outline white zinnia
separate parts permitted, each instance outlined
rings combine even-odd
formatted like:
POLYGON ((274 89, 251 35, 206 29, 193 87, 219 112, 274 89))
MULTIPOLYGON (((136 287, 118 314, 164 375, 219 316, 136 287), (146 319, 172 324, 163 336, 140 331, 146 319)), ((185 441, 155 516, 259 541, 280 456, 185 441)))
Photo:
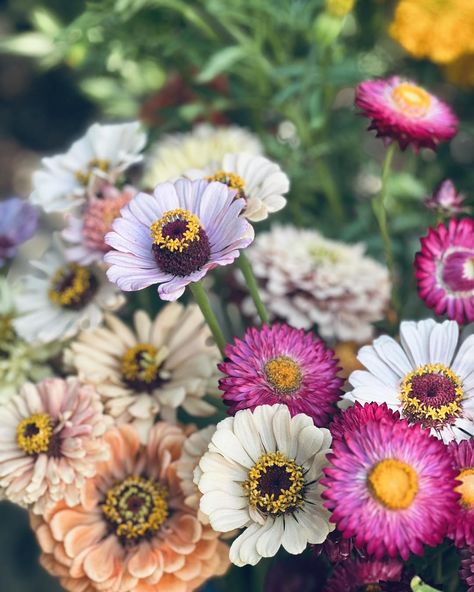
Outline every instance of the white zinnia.
POLYGON ((178 303, 172 303, 165 306, 152 321, 142 309, 134 313, 134 331, 113 315, 105 315, 105 325, 92 331, 84 331, 71 345, 66 357, 67 362, 74 366, 83 382, 95 385, 97 392, 101 395, 107 413, 119 423, 133 423, 144 442, 158 412, 168 421, 175 421, 177 408, 181 407, 189 414, 197 416, 213 415, 215 408, 202 397, 216 388, 219 353, 215 345, 210 345, 211 334, 197 305, 184 306, 178 303))
POLYGON ((358 359, 368 370, 355 370, 348 379, 354 389, 344 396, 350 401, 385 403, 392 409, 400 411, 402 416, 413 422, 431 428, 431 433, 447 443, 455 439, 459 441, 474 436, 474 335, 469 336, 459 347, 459 327, 453 320, 440 323, 429 319, 418 322, 406 321, 400 324, 401 346, 389 336, 380 336, 370 346, 365 346, 358 352, 358 359))
POLYGON ((235 154, 227 154, 218 162, 210 165, 203 169, 193 169, 186 172, 185 176, 191 179, 196 179, 212 177, 212 180, 220 181, 239 191, 238 197, 245 197, 246 204, 243 214, 249 220, 255 222, 266 219, 269 214, 281 210, 286 204, 285 194, 289 191, 290 184, 287 176, 278 165, 263 156, 246 153, 239 153, 235 154))
POLYGON ((221 127, 215 127, 209 124, 199 124, 189 133, 169 135, 158 141, 152 148, 145 164, 144 185, 152 187, 159 183, 175 179, 181 176, 191 169, 204 169, 209 166, 220 162, 226 153, 246 152, 250 154, 262 154, 262 147, 258 138, 247 130, 237 126, 221 127))
POLYGON ((291 554, 301 554, 308 543, 321 544, 335 527, 329 522, 330 512, 322 505, 320 480, 331 442, 329 430, 314 426, 312 419, 303 413, 292 417, 285 405, 262 405, 252 411, 248 409, 237 412, 235 416, 220 422, 205 454, 199 464, 202 474, 199 479, 198 486, 202 494, 200 510, 207 515, 214 530, 226 533, 237 528, 245 528, 244 532, 237 537, 230 548, 230 560, 237 565, 256 564, 261 558, 274 556, 282 545, 291 554))
MULTIPOLYGON (((343 341, 365 342, 373 335, 372 323, 383 318, 390 297, 390 286, 388 270, 382 265, 366 255, 364 244, 349 244, 327 239, 314 230, 304 230, 291 226, 275 226, 268 232, 258 234, 252 246, 246 252, 260 287, 261 296, 271 317, 284 320, 294 327, 308 329, 316 325, 322 338, 333 338, 343 341)), ((245 298, 243 311, 252 315, 255 310, 250 298, 245 298)))
POLYGON ((41 207, 48 213, 67 211, 84 203, 90 186, 94 184, 95 178, 99 177, 112 183, 128 168, 142 159, 141 152, 146 142, 146 135, 141 131, 139 121, 121 124, 103 125, 95 123, 87 131, 85 136, 73 143, 67 153, 42 159, 43 168, 33 174, 33 191, 30 197, 32 203, 41 207))
POLYGON ((40 260, 29 262, 34 269, 32 274, 20 277, 17 284, 18 294, 16 301, 16 310, 18 315, 13 321, 14 328, 19 336, 29 342, 49 343, 56 340, 66 340, 77 334, 80 330, 97 326, 101 323, 104 310, 117 310, 124 302, 124 296, 115 286, 108 281, 104 273, 98 268, 80 266, 67 262, 58 243, 54 242, 52 246, 40 260))

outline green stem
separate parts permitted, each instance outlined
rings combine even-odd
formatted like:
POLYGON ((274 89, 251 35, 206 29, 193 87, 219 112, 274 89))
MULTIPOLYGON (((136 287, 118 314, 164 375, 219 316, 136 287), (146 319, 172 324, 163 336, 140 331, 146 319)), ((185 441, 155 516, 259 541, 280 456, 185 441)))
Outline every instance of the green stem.
POLYGON ((267 312, 260 296, 255 276, 254 275, 249 261, 243 250, 241 251, 237 263, 243 274, 249 292, 257 309, 258 314, 262 322, 268 324, 269 320, 267 312))
POLYGON ((191 291, 196 302, 199 306, 204 317, 210 329, 216 343, 216 344, 224 358, 224 350, 226 342, 218 321, 211 307, 209 300, 201 282, 196 282, 189 284, 191 291))
POLYGON ((326 162, 322 158, 318 158, 315 163, 315 167, 317 172, 322 189, 327 199, 336 223, 341 223, 344 219, 344 211, 342 205, 341 200, 337 186, 326 162))
POLYGON ((374 213, 377 219, 381 236, 383 241, 386 261, 393 281, 393 263, 394 263, 392 247, 387 222, 386 207, 385 202, 388 186, 388 181, 391 169, 391 165, 396 147, 396 143, 392 142, 388 148, 385 155, 382 171, 382 186, 378 197, 374 198, 372 202, 374 213))

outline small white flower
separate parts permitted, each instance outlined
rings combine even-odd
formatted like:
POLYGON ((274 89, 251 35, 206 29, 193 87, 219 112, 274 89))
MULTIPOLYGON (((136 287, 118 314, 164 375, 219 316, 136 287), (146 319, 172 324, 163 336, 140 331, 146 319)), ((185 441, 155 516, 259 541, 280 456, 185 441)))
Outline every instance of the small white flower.
POLYGON ((474 436, 474 335, 469 336, 458 348, 459 328, 455 321, 447 321, 440 323, 428 319, 419 322, 407 321, 401 323, 400 330, 401 346, 389 336, 380 336, 369 346, 365 346, 358 352, 358 359, 368 370, 355 370, 348 379, 354 389, 344 396, 350 401, 385 403, 392 409, 400 411, 402 416, 412 422, 430 428, 432 434, 447 443, 453 440, 459 441, 474 436))
POLYGON ((72 343, 65 359, 75 367, 82 381, 94 385, 101 396, 107 413, 119 423, 133 423, 144 442, 158 412, 167 421, 175 421, 177 408, 182 407, 187 413, 198 416, 212 415, 215 411, 214 407, 202 398, 208 394, 212 383, 217 384, 217 364, 220 354, 214 345, 209 345, 211 334, 197 305, 184 306, 178 303, 173 303, 164 307, 153 321, 141 309, 134 314, 134 331, 129 328, 115 316, 106 314, 104 326, 91 331, 85 331, 72 343))
POLYGON ((308 543, 321 544, 335 527, 329 523, 330 512, 323 506, 321 497, 322 487, 319 483, 331 442, 329 430, 314 426, 312 419, 303 413, 292 417, 285 405, 262 405, 253 410, 243 410, 219 423, 207 450, 199 464, 202 474, 199 478, 198 486, 202 494, 200 510, 208 516, 213 530, 226 533, 237 528, 246 528, 233 543, 230 550, 230 560, 237 565, 256 564, 261 558, 274 556, 282 545, 291 554, 301 554, 308 543))
POLYGON ((237 126, 221 127, 215 127, 209 124, 200 124, 188 133, 170 135, 159 141, 152 147, 145 164, 144 185, 152 187, 165 181, 174 180, 192 169, 204 169, 209 166, 221 162, 226 153, 246 152, 250 154, 262 154, 262 147, 258 138, 247 130, 237 126))
POLYGON ((227 154, 217 163, 211 164, 203 169, 193 169, 185 173, 186 178, 195 179, 206 178, 210 181, 220 181, 237 190, 237 197, 243 197, 246 201, 244 216, 251 221, 256 222, 266 219, 269 214, 281 210, 286 204, 285 194, 289 191, 290 182, 287 176, 278 165, 263 156, 246 153, 239 153, 235 154, 227 154))
POLYGON ((32 203, 41 207, 48 213, 68 211, 84 203, 90 187, 94 184, 97 176, 112 183, 128 168, 142 159, 141 152, 146 142, 146 135, 141 131, 139 122, 108 125, 93 124, 82 138, 73 143, 67 153, 42 159, 43 168, 33 174, 33 191, 30 197, 32 203))
POLYGON ((116 310, 125 302, 121 292, 108 281, 104 273, 97 268, 80 266, 74 263, 68 263, 58 243, 54 241, 53 245, 43 256, 41 260, 31 262, 31 266, 35 269, 34 273, 19 278, 17 288, 19 293, 16 300, 16 308, 18 315, 13 321, 14 328, 19 336, 29 342, 48 343, 57 340, 65 340, 71 338, 81 330, 99 325, 102 320, 104 310, 116 310))

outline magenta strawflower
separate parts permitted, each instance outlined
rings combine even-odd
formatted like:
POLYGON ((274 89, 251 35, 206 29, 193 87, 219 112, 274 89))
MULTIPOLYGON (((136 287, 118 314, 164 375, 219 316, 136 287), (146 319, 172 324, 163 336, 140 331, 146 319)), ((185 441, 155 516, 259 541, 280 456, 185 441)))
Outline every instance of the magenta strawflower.
POLYGON ((390 141, 397 141, 403 151, 410 143, 415 150, 424 147, 435 149, 440 142, 450 140, 457 132, 458 120, 450 107, 418 85, 411 81, 403 79, 396 75, 386 80, 382 79, 364 81, 357 86, 355 103, 362 111, 365 116, 372 120, 369 129, 375 129, 378 136, 390 141))
POLYGON ((328 456, 331 465, 324 469, 326 478, 320 482, 326 489, 322 495, 327 501, 325 505, 333 512, 331 519, 345 537, 355 536, 355 544, 377 558, 401 556, 405 561, 411 553, 422 555, 424 545, 435 546, 442 541, 457 512, 456 474, 444 444, 418 425, 410 426, 406 420, 394 420, 371 421, 333 442, 333 453, 328 456))
POLYGON ((121 216, 115 219, 112 232, 106 235, 105 242, 114 249, 105 255, 104 260, 110 267, 107 272, 108 278, 124 291, 136 291, 158 283, 159 297, 164 300, 176 300, 182 295, 187 285, 200 280, 211 270, 219 266, 231 264, 239 255, 239 251, 251 243, 254 235, 253 228, 241 214, 246 200, 235 198, 236 192, 223 183, 180 179, 173 183, 162 183, 155 188, 153 195, 139 193, 121 211, 121 216))
POLYGON ((403 568, 403 563, 394 559, 390 559, 385 561, 373 560, 364 560, 357 558, 352 558, 343 562, 336 566, 331 576, 326 583, 324 588, 324 592, 358 592, 362 590, 382 590, 378 583, 385 582, 399 582, 402 576, 403 568))
POLYGON ((448 533, 448 537, 452 539, 458 547, 474 545, 474 440, 470 439, 459 443, 453 442, 449 444, 448 448, 457 476, 459 483, 455 490, 462 496, 458 503, 458 513, 457 518, 451 524, 448 533))
POLYGON ((333 439, 341 439, 346 434, 358 429, 363 425, 371 421, 375 421, 379 422, 385 419, 391 420, 400 418, 400 414, 391 410, 386 403, 381 404, 373 403, 367 403, 363 405, 356 401, 354 405, 340 412, 335 415, 331 424, 330 429, 333 439))
POLYGON ((420 239, 422 249, 416 254, 414 264, 418 287, 419 296, 429 308, 433 309, 437 315, 446 315, 449 319, 456 320, 459 324, 468 323, 474 321, 474 220, 467 218, 459 220, 451 219, 448 225, 440 224, 435 228, 430 228, 427 236, 420 239))
POLYGON ((469 211, 468 208, 462 205, 466 197, 464 194, 458 192, 454 184, 450 179, 446 179, 438 185, 432 195, 425 199, 424 202, 427 207, 440 213, 447 215, 454 215, 469 211))
POLYGON ((467 586, 467 592, 474 592, 474 545, 465 548, 461 552, 461 561, 460 578, 466 582, 467 586))
POLYGON ((326 426, 340 396, 343 379, 337 376, 339 368, 331 350, 326 347, 323 341, 313 335, 284 324, 276 324, 270 327, 266 325, 259 329, 251 328, 247 331, 243 339, 235 339, 234 345, 227 345, 225 351, 226 361, 218 366, 225 376, 220 380, 219 387, 224 392, 223 399, 229 407, 229 413, 233 415, 241 409, 253 409, 259 405, 280 403, 287 405, 292 416, 302 412, 309 415, 318 427, 326 426))

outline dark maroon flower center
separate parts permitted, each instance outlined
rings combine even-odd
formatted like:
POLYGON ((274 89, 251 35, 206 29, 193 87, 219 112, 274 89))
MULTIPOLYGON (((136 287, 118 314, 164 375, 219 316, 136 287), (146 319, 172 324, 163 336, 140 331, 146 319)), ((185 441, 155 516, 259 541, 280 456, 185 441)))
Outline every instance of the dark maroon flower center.
POLYGON ((441 374, 426 374, 419 376, 414 376, 411 381, 412 390, 410 394, 421 402, 432 407, 440 407, 456 400, 456 391, 455 386, 449 378, 441 374))
MULTIPOLYGON (((159 245, 153 244, 152 248, 155 259, 159 267, 163 272, 183 277, 191 274, 197 271, 205 264, 209 261, 211 252, 208 238, 206 233, 203 228, 199 228, 196 239, 191 241, 181 250, 177 249, 172 251, 159 245)), ((188 226, 186 221, 178 219, 168 223, 163 227, 162 231, 163 237, 181 240, 186 232, 188 226)))
POLYGON ((278 497, 282 491, 290 489, 291 483, 290 477, 285 466, 271 466, 267 468, 266 472, 262 474, 258 481, 258 486, 262 495, 269 494, 267 495, 278 497))

